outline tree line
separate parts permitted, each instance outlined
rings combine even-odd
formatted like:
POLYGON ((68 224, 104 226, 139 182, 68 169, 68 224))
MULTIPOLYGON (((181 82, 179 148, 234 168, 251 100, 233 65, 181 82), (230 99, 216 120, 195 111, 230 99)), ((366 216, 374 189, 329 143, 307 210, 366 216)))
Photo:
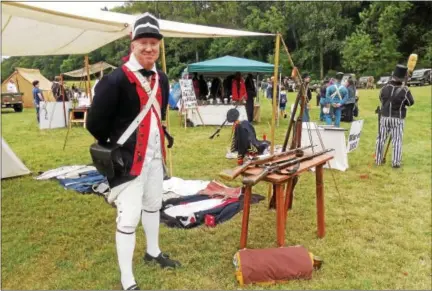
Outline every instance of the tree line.
MULTIPOLYGON (((183 2, 135 2, 129 1, 111 11, 139 15, 147 10, 162 19, 226 28, 275 33, 280 32, 292 55, 295 64, 303 71, 308 71, 314 79, 320 79, 327 75, 333 75, 337 70, 363 75, 372 75, 376 77, 390 74, 396 63, 405 63, 410 53, 419 54, 418 68, 432 67, 432 23, 429 18, 432 13, 432 2, 219 2, 205 1, 183 2)), ((227 55, 242 57, 273 63, 274 57, 275 37, 240 37, 238 38, 217 38, 201 39, 169 38, 165 39, 168 75, 172 78, 178 78, 187 64, 227 55)), ((1 75, 2 81, 13 72, 15 67, 38 68, 44 76, 50 79, 61 73, 84 67, 83 55, 56 56, 12 57, 3 61, 1 75)), ((89 54, 90 63, 105 61, 117 67, 122 64, 122 57, 129 53, 129 38, 125 37, 94 51, 89 54)), ((291 68, 281 46, 280 61, 283 75, 290 75, 291 68)))

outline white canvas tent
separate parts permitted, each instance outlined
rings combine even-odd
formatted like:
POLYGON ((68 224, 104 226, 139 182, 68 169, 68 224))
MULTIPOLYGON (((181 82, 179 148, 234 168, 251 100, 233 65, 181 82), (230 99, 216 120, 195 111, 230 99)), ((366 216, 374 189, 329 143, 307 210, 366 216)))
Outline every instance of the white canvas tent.
MULTIPOLYGON (((63 55, 68 54, 87 54, 113 41, 129 35, 131 26, 137 16, 106 11, 89 11, 82 9, 79 14, 72 13, 59 3, 39 2, 2 2, 2 54, 9 56, 63 55), (34 43, 38 45, 28 45, 34 43)), ((228 29, 163 20, 161 18, 160 23, 161 33, 166 37, 199 38, 254 36, 271 36, 272 34, 261 33, 228 29)))
MULTIPOLYGON (((101 73, 105 70, 110 68, 112 69, 116 69, 116 67, 108 63, 102 61, 91 65, 89 65, 88 71, 89 75, 92 75, 96 73, 101 73)), ((79 69, 64 73, 62 74, 64 75, 75 78, 82 78, 87 76, 87 71, 85 67, 79 69)))
POLYGON ((2 137, 1 154, 1 179, 12 177, 20 176, 29 174, 30 172, 29 170, 16 155, 2 137))

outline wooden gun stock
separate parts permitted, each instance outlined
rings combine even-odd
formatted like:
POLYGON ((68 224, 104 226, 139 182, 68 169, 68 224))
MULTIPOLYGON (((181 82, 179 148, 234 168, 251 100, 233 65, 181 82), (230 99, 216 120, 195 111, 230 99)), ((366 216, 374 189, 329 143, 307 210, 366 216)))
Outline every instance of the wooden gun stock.
POLYGON ((270 167, 268 167, 264 169, 260 174, 256 176, 246 177, 243 179, 242 183, 247 186, 253 186, 263 179, 269 174, 271 170, 270 167))
POLYGON ((282 174, 289 174, 290 175, 295 173, 300 167, 300 163, 304 161, 310 160, 316 157, 327 153, 335 149, 328 149, 323 151, 307 156, 299 158, 293 159, 288 160, 282 163, 273 164, 266 167, 264 169, 259 175, 248 177, 243 178, 243 184, 249 186, 253 186, 263 179, 269 174, 278 172, 282 174), (293 169, 289 170, 286 168, 294 165, 293 169), (282 173, 281 170, 283 170, 286 169, 286 173, 282 173))
POLYGON ((224 170, 220 173, 219 174, 220 177, 229 180, 233 180, 246 171, 249 167, 264 164, 272 161, 277 158, 286 156, 294 153, 298 157, 304 156, 303 155, 303 150, 317 146, 315 145, 312 145, 304 147, 276 154, 274 154, 268 157, 262 159, 252 160, 249 161, 240 166, 233 169, 224 170))

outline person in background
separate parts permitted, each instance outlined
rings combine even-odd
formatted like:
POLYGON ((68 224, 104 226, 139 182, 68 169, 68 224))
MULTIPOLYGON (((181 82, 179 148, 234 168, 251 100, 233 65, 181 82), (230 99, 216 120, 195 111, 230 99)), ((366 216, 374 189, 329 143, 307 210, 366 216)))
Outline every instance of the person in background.
POLYGON ((273 84, 274 86, 273 82, 274 78, 273 76, 270 78, 268 78, 268 82, 266 90, 266 94, 268 99, 272 99, 273 93, 273 84))
POLYGON ((341 113, 341 106, 344 105, 348 98, 348 93, 346 87, 340 84, 344 74, 340 72, 335 75, 334 84, 330 86, 326 89, 326 98, 320 100, 323 105, 323 110, 327 110, 324 113, 327 126, 332 124, 332 114, 330 108, 333 108, 333 112, 335 116, 334 126, 340 127, 341 113))
POLYGON ((205 80, 204 79, 203 75, 200 75, 199 80, 199 95, 200 93, 199 99, 201 100, 205 100, 207 99, 208 91, 209 91, 208 86, 205 80))
POLYGON ((320 108, 320 115, 319 117, 320 121, 325 121, 325 119, 323 111, 323 104, 321 103, 321 99, 325 99, 326 94, 326 90, 330 83, 330 79, 326 78, 325 78, 322 85, 320 89, 319 100, 318 100, 320 108))
POLYGON ((407 107, 414 105, 414 99, 409 89, 403 85, 403 81, 407 73, 407 67, 402 65, 397 65, 393 73, 390 81, 381 89, 379 97, 381 105, 380 111, 381 115, 379 126, 379 132, 376 141, 376 165, 381 165, 384 157, 384 146, 388 135, 390 135, 393 147, 392 166, 394 168, 400 168, 402 156, 402 143, 407 107))
MULTIPOLYGON (((58 76, 57 75, 52 83, 51 90, 56 101, 57 102, 62 102, 63 100, 62 86, 60 83, 60 77, 58 76)), ((65 101, 68 101, 66 95, 65 97, 65 101)))
POLYGON ((194 73, 194 77, 192 79, 193 86, 195 94, 195 96, 198 100, 200 97, 200 86, 199 82, 198 75, 197 73, 194 73))
POLYGON ((40 81, 36 80, 32 82, 33 88, 32 92, 33 96, 34 104, 36 109, 37 121, 39 124, 40 122, 39 114, 40 108, 40 103, 41 101, 45 101, 42 91, 39 88, 39 82, 40 81))
POLYGON ((248 98, 244 79, 242 77, 240 72, 235 73, 235 77, 232 81, 232 88, 231 92, 233 101, 240 102, 246 101, 248 98))
POLYGON ((280 98, 279 107, 280 112, 280 116, 283 116, 283 118, 286 118, 287 116, 285 109, 286 111, 287 100, 288 102, 287 95, 287 91, 285 90, 285 86, 281 86, 280 98))
POLYGON ((346 102, 343 106, 344 114, 345 114, 344 119, 344 121, 348 122, 352 122, 353 120, 353 115, 354 107, 356 100, 356 89, 353 81, 350 77, 346 82, 345 86, 346 86, 348 93, 348 98, 346 102))
POLYGON ((253 121, 254 109, 254 99, 257 95, 256 89, 252 74, 248 74, 247 79, 246 77, 245 83, 247 94, 246 109, 249 123, 253 121))
POLYGON ((100 73, 97 73, 95 74, 96 78, 94 84, 91 90, 91 93, 94 98, 95 95, 95 89, 97 84, 99 83, 100 79, 100 73))
POLYGON ((18 93, 18 91, 16 86, 14 80, 10 79, 7 85, 7 92, 10 93, 18 93))
POLYGON ((309 74, 308 73, 304 73, 302 76, 303 81, 305 86, 305 91, 306 95, 305 106, 302 121, 305 122, 309 122, 310 120, 309 110, 310 108, 310 102, 312 98, 312 93, 310 88, 309 87, 310 81, 311 79, 309 74))

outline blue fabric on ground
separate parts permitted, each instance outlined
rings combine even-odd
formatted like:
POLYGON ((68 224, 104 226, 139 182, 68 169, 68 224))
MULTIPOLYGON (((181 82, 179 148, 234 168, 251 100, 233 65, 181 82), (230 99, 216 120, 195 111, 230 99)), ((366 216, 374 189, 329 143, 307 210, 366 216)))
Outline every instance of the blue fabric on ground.
POLYGON ((57 179, 63 187, 67 189, 74 190, 80 193, 93 193, 93 185, 98 185, 103 182, 108 183, 107 179, 97 171, 90 171, 85 173, 81 173, 79 178, 75 178, 57 179))

